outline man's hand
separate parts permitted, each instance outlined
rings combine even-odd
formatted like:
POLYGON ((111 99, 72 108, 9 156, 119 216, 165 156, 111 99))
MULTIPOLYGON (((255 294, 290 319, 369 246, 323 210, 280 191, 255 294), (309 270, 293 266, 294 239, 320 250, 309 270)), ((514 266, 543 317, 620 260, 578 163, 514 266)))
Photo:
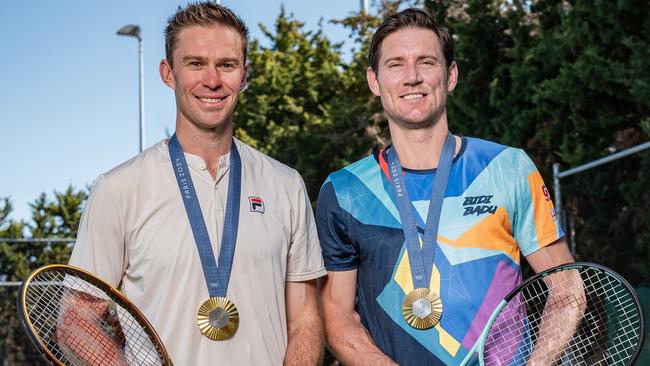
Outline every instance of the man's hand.
POLYGON ((340 361, 346 365, 374 365, 387 366, 398 365, 387 356, 376 346, 369 333, 360 322, 360 316, 355 310, 356 286, 357 270, 329 272, 322 284, 320 294, 327 341, 330 349, 340 361))
POLYGON ((72 291, 65 295, 56 330, 56 336, 58 343, 68 358, 78 360, 89 365, 128 365, 122 351, 125 344, 125 339, 117 318, 111 308, 111 303, 107 300, 100 299, 81 292, 72 291), (109 333, 102 325, 102 321, 111 328, 109 333))

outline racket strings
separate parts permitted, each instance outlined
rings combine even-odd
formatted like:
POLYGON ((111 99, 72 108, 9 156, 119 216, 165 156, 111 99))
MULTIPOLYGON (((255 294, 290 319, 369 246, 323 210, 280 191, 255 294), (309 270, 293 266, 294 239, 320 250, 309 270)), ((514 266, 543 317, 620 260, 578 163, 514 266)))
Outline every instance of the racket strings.
MULTIPOLYGON (((602 312, 606 305, 605 299, 619 299, 626 291, 618 291, 613 293, 598 288, 594 285, 589 285, 590 281, 594 279, 593 276, 585 275, 586 291, 585 299, 590 299, 590 306, 597 311, 587 309, 583 314, 581 321, 581 326, 583 330, 582 334, 578 333, 572 340, 572 344, 573 348, 568 348, 565 352, 564 359, 576 361, 577 359, 589 360, 588 364, 598 364, 604 361, 606 356, 604 344, 607 340, 606 320, 602 312), (598 291, 607 295, 605 296, 591 296, 598 291), (595 350, 591 352, 591 359, 586 352, 584 355, 582 350, 590 350, 595 350), (600 353, 600 359, 594 357, 600 353), (585 324, 589 325, 588 328, 585 324)), ((611 289, 613 284, 606 276, 604 282, 598 285, 606 285, 611 289)), ((623 305, 619 300, 618 305, 623 305)), ((621 337, 617 336, 614 340, 621 337)), ((582 364, 588 363, 583 361, 582 364)))
POLYGON ((34 283, 31 290, 26 292, 26 297, 25 301, 27 310, 30 320, 37 335, 55 355, 58 359, 62 357, 60 348, 56 345, 56 341, 53 337, 59 313, 58 309, 55 303, 52 299, 61 298, 61 282, 56 282, 46 281, 43 278, 41 281, 34 283))
POLYGON ((599 270, 589 269, 575 270, 557 272, 531 283, 509 301, 494 321, 485 343, 483 357, 485 365, 523 365, 528 363, 550 365, 624 365, 634 354, 640 335, 640 317, 636 302, 626 287, 615 278, 599 270))
POLYGON ((602 274, 596 271, 591 271, 596 274, 588 278, 599 281, 589 288, 593 294, 604 293, 604 296, 594 296, 597 300, 597 309, 604 310, 603 314, 596 318, 602 322, 594 325, 600 327, 606 327, 609 333, 609 339, 601 340, 603 359, 593 364, 619 364, 633 355, 637 341, 640 336, 640 317, 636 302, 625 286, 613 277, 602 274))
POLYGON ((160 352, 143 327, 122 304, 122 300, 109 295, 104 291, 72 273, 66 274, 55 271, 44 271, 35 276, 25 292, 25 307, 34 331, 45 347, 65 365, 162 365, 162 357, 160 352))
POLYGON ((96 339, 85 333, 92 332, 90 325, 96 317, 98 328, 102 328, 101 320, 97 314, 93 314, 80 308, 74 308, 67 303, 71 287, 76 292, 90 294, 94 294, 98 291, 93 291, 86 288, 82 290, 83 285, 75 283, 69 278, 65 278, 66 285, 61 282, 62 278, 58 278, 54 281, 44 282, 45 278, 39 278, 43 284, 48 282, 48 286, 41 285, 36 289, 40 291, 28 291, 26 296, 30 318, 35 329, 51 351, 60 359, 75 359, 71 364, 80 363, 78 359, 91 360, 97 364, 108 364, 108 357, 92 356, 91 349, 101 355, 96 339), (74 350, 74 354, 66 353, 66 347, 74 350))

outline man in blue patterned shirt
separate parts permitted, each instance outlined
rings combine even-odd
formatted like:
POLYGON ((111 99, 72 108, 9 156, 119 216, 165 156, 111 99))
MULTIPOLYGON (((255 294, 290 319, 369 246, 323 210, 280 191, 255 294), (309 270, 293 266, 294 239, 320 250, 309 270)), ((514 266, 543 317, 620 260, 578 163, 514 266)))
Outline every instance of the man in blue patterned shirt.
POLYGON ((476 342, 490 315, 500 300, 522 280, 520 264, 522 254, 535 271, 540 271, 572 260, 547 190, 534 164, 522 150, 475 138, 455 136, 449 133, 445 101, 458 80, 458 68, 454 61, 452 40, 447 31, 423 10, 407 9, 385 20, 373 37, 369 54, 368 83, 373 94, 379 97, 387 117, 393 145, 331 174, 320 191, 317 212, 317 224, 328 275, 321 289, 321 299, 329 347, 345 365, 454 365, 460 362, 476 342), (448 153, 451 166, 442 204, 438 229, 434 237, 432 265, 425 269, 430 275, 429 290, 439 295, 443 310, 440 321, 426 329, 419 329, 409 323, 403 313, 403 302, 416 286, 409 259, 415 258, 405 242, 405 232, 392 185, 394 176, 388 159, 392 148, 398 155, 418 238, 423 241, 436 172, 447 136, 455 142, 455 148, 448 153))

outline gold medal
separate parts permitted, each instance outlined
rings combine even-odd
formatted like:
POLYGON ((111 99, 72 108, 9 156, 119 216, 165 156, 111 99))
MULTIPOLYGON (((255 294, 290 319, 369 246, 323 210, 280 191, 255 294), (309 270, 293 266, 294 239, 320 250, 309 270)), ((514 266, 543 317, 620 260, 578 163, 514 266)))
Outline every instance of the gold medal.
POLYGON ((428 288, 417 288, 410 292, 405 298, 403 302, 402 309, 403 316, 406 322, 413 327, 419 329, 428 329, 434 327, 440 320, 443 309, 440 297, 434 292, 428 288))
POLYGON ((237 308, 232 301, 225 297, 211 297, 202 303, 197 314, 197 324, 202 334, 212 340, 219 341, 231 338, 237 330, 239 323, 239 316, 237 308))

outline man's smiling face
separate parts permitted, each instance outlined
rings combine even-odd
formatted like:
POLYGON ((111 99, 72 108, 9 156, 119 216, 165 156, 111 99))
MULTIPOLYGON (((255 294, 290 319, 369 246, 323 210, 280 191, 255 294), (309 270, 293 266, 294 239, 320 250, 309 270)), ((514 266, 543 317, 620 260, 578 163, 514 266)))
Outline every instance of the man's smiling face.
POLYGON ((203 26, 196 25, 182 29, 177 36, 177 46, 173 53, 173 68, 169 63, 164 61, 161 65, 161 74, 165 83, 175 90, 178 118, 179 123, 189 123, 201 129, 212 129, 231 125, 239 94, 245 82, 247 69, 245 63, 242 45, 243 40, 237 31, 229 27, 219 25, 203 26))
POLYGON ((457 70, 455 62, 447 68, 439 37, 432 31, 427 29, 415 27, 410 27, 390 33, 383 41, 380 48, 380 54, 376 74, 370 67, 367 73, 369 85, 373 93, 381 98, 381 102, 390 122, 411 129, 425 128, 435 124, 445 112, 447 96, 456 86, 457 70))

